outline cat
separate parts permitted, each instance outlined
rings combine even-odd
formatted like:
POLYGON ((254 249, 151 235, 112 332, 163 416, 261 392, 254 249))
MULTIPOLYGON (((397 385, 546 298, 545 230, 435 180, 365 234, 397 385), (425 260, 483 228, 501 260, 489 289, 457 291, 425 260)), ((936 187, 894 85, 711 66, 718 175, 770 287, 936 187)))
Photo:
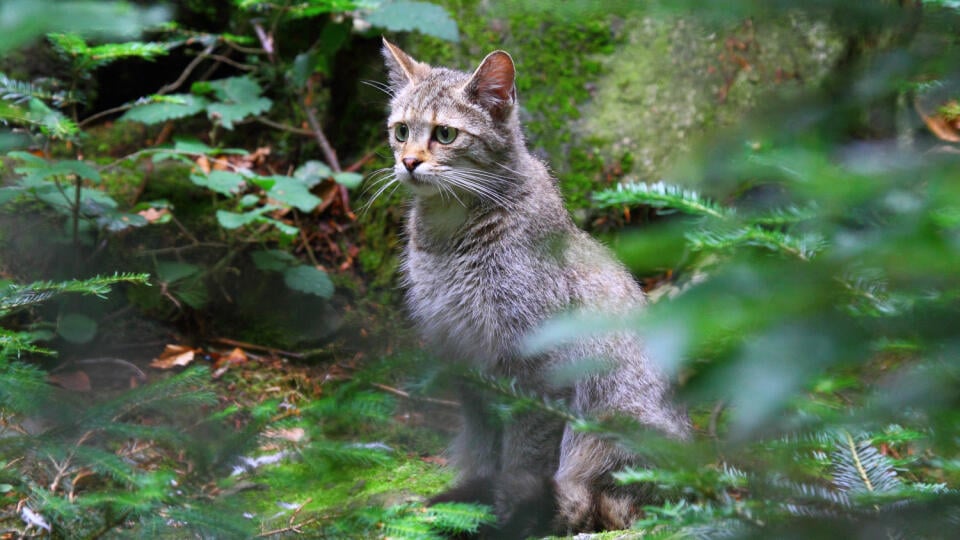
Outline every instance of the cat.
MULTIPOLYGON (((688 438, 691 426, 684 412, 670 403, 668 383, 648 359, 638 337, 624 332, 578 340, 541 354, 524 355, 524 338, 556 314, 577 310, 627 315, 645 304, 643 293, 628 271, 600 244, 575 226, 564 206, 557 184, 545 165, 528 151, 518 118, 514 61, 504 50, 490 53, 472 74, 421 63, 384 38, 383 55, 388 69, 390 104, 388 135, 397 164, 387 173, 391 183, 402 183, 412 191, 401 270, 409 313, 434 354, 496 377, 511 378, 522 390, 564 402, 583 415, 623 414, 676 439, 688 438), (551 374, 582 359, 602 359, 611 367, 607 372, 590 374, 570 384, 557 383, 551 374)), ((454 487, 432 501, 474 501, 493 505, 498 520, 495 538, 517 538, 549 532, 571 533, 628 527, 644 501, 640 493, 614 484, 611 473, 643 462, 617 445, 574 430, 556 415, 541 410, 516 415, 503 425, 487 410, 483 393, 466 385, 462 397, 464 423, 450 454, 461 475, 454 487)))

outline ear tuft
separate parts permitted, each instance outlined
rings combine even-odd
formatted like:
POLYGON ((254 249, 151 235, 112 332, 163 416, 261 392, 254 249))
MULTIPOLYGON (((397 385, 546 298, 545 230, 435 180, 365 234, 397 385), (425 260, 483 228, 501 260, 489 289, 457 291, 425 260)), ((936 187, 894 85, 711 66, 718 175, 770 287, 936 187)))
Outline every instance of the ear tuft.
POLYGON ((426 64, 417 61, 410 56, 395 45, 383 38, 383 47, 382 52, 388 71, 388 76, 390 85, 394 90, 398 90, 409 84, 414 84, 425 78, 431 68, 426 64))
POLYGON ((476 70, 465 88, 468 96, 476 102, 491 112, 495 119, 502 120, 506 118, 516 101, 515 76, 515 69, 513 61, 510 55, 504 51, 495 51, 487 56, 476 70))

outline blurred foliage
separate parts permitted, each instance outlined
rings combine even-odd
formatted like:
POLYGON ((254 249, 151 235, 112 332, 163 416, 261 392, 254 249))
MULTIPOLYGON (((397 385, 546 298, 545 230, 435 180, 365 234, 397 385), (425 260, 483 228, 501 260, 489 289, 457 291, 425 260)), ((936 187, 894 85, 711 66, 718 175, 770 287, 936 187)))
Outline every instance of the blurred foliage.
MULTIPOLYGON (((705 436, 692 446, 650 442, 633 433, 613 430, 628 445, 654 458, 655 468, 619 474, 620 482, 651 482, 676 502, 652 508, 636 527, 653 537, 860 538, 938 538, 954 528, 959 515, 956 468, 959 426, 957 317, 960 313, 957 173, 960 157, 955 144, 924 129, 913 105, 934 88, 951 100, 960 95, 960 44, 954 31, 960 24, 960 5, 938 2, 870 2, 856 3, 729 3, 704 10, 703 16, 763 16, 765 9, 797 9, 829 20, 847 36, 847 57, 818 91, 777 103, 717 139, 703 142, 701 154, 656 184, 625 183, 595 195, 596 204, 635 214, 648 209, 661 216, 648 241, 643 231, 617 240, 619 249, 647 253, 664 249, 662 234, 686 247, 654 256, 661 268, 628 251, 624 255, 642 274, 670 268, 669 278, 651 296, 657 301, 634 321, 663 369, 682 378, 682 394, 705 436)), ((622 327, 623 321, 557 320, 532 341, 542 348, 582 332, 622 327)), ((565 4, 572 16, 587 16, 588 6, 565 4)), ((637 9, 674 9, 662 3, 637 9)))
MULTIPOLYGON (((925 1, 539 2, 448 0, 439 6, 415 0, 187 3, 208 20, 222 19, 217 31, 168 21, 171 11, 109 2, 13 1, 0 4, 0 52, 31 43, 55 59, 58 74, 0 73, 3 215, 42 217, 38 244, 62 255, 37 266, 26 251, 1 262, 3 275, 31 285, 0 289, 0 502, 19 511, 4 518, 24 531, 58 537, 124 534, 174 538, 183 533, 222 537, 291 532, 295 526, 317 536, 427 538, 475 530, 491 519, 481 506, 440 505, 426 509, 416 501, 449 479, 435 467, 392 448, 414 436, 389 431, 395 403, 365 386, 418 371, 395 357, 336 389, 309 393, 303 380, 275 383, 264 375, 228 378, 230 387, 258 396, 232 405, 214 404, 207 376, 193 371, 90 404, 52 388, 29 360, 66 343, 89 343, 102 333, 97 319, 66 301, 55 306, 55 317, 36 305, 63 292, 103 293, 110 282, 145 280, 139 275, 69 280, 98 270, 149 272, 156 286, 127 288, 132 304, 155 318, 192 321, 185 314, 244 303, 227 284, 246 275, 266 292, 256 303, 257 318, 272 306, 302 320, 304 297, 320 301, 331 321, 335 291, 359 302, 380 296, 332 269, 358 267, 381 290, 392 290, 401 197, 384 197, 356 223, 347 204, 365 166, 391 166, 382 153, 382 96, 370 97, 358 81, 379 71, 378 41, 381 31, 417 32, 407 43, 418 59, 468 69, 487 51, 509 44, 517 62, 525 125, 537 152, 550 158, 577 219, 603 214, 612 225, 642 223, 610 238, 630 267, 652 284, 650 308, 632 320, 557 319, 530 340, 531 348, 628 325, 642 329, 654 358, 680 381, 678 397, 689 405, 699 434, 692 443, 669 442, 619 419, 580 418, 559 404, 521 393, 510 381, 475 380, 502 398, 504 415, 541 407, 585 430, 606 434, 649 458, 651 469, 621 471, 619 482, 651 484, 668 502, 649 506, 634 532, 651 537, 944 538, 960 520, 960 419, 957 320, 960 303, 960 187, 957 181, 960 5, 952 0, 925 1), (718 23, 761 22, 787 13, 822 22, 838 35, 844 48, 823 83, 774 100, 733 128, 704 140, 663 179, 632 178, 630 154, 609 163, 576 133, 595 77, 610 67, 599 59, 623 44, 622 24, 636 16, 718 23), (175 67, 160 84, 97 111, 93 100, 119 84, 104 74, 130 61, 153 67, 169 60, 175 67), (279 299, 278 290, 300 294, 292 311, 279 299), (106 117, 119 121, 101 134, 93 126, 106 117), (358 71, 356 57, 377 66, 358 71), (252 492, 266 485, 271 498, 252 492)), ((426 393, 436 381, 420 379, 411 386, 426 393)))

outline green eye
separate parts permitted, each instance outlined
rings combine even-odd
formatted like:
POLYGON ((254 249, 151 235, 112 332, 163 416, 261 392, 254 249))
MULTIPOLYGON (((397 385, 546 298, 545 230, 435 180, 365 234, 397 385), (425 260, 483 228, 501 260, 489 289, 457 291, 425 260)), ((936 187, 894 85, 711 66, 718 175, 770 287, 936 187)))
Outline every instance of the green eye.
POLYGON ((395 126, 394 131, 394 135, 397 141, 402 142, 406 141, 409 135, 409 130, 407 124, 400 123, 395 126))
POLYGON ((455 140, 458 134, 458 129, 448 126, 440 125, 435 128, 434 133, 434 139, 443 144, 450 144, 455 140))

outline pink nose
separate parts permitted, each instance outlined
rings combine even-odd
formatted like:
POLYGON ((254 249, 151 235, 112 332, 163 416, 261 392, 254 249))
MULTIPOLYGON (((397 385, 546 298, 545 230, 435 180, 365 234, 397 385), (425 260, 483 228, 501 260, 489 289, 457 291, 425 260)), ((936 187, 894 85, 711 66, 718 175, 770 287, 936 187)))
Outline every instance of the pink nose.
POLYGON ((407 157, 402 159, 404 165, 408 171, 413 172, 415 168, 423 162, 413 157, 407 157))

